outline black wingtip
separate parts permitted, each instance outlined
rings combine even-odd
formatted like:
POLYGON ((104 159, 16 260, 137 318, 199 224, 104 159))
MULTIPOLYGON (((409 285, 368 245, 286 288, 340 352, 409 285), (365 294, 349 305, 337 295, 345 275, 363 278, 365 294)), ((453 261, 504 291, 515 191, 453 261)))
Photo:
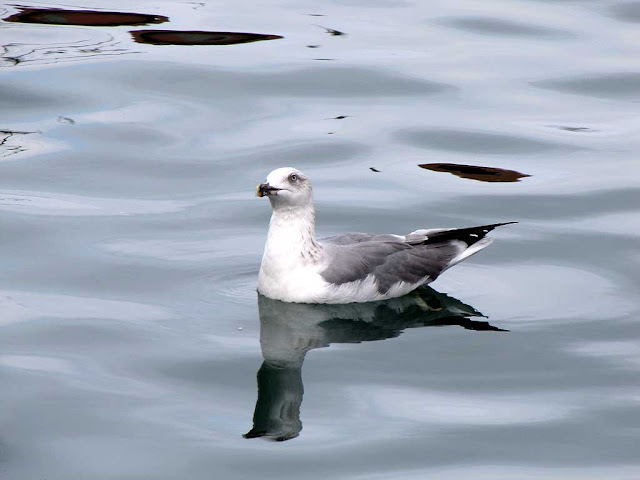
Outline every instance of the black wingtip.
POLYGON ((434 243, 449 240, 460 240, 464 242, 469 246, 473 245, 485 237, 490 232, 497 227, 510 224, 519 223, 515 221, 511 221, 509 222, 505 222, 458 229, 451 230, 447 230, 430 235, 426 243, 434 243))
POLYGON ((516 224, 520 222, 514 221, 508 221, 510 222, 505 222, 493 224, 479 226, 474 228, 488 228, 492 229, 497 227, 512 224, 516 224))
POLYGON ((460 229, 461 231, 466 230, 477 230, 481 231, 485 234, 489 233, 490 232, 497 227, 511 224, 515 224, 519 222, 515 221, 509 221, 511 222, 506 222, 484 225, 464 229, 460 229))

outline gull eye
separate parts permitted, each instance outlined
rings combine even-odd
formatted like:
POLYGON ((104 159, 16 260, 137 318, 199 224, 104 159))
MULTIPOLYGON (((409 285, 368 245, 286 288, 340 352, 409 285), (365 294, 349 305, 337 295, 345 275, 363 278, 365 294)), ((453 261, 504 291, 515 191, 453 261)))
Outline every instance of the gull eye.
POLYGON ((289 180, 292 182, 296 182, 298 180, 298 176, 296 174, 292 174, 289 176, 289 180))

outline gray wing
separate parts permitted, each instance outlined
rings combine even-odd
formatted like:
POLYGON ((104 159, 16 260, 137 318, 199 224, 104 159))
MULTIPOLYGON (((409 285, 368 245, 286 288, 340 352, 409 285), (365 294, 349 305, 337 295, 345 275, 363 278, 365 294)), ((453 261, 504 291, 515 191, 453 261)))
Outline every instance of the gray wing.
POLYGON ((404 237, 390 235, 348 234, 321 240, 327 255, 327 268, 320 273, 326 281, 337 285, 362 280, 372 274, 376 277, 378 292, 385 294, 397 282, 417 283, 426 277, 434 281, 448 266, 453 259, 472 245, 483 239, 486 234, 503 223, 460 229, 441 229, 429 231, 418 231, 404 237), (429 236, 422 233, 428 232, 429 236))
POLYGON ((377 242, 390 241, 394 242, 405 238, 397 235, 387 234, 376 235, 364 233, 348 233, 335 236, 327 237, 320 239, 320 243, 339 245, 348 245, 356 243, 368 242, 373 241, 377 242))
POLYGON ((364 279, 371 274, 375 276, 379 292, 384 294, 395 284, 402 281, 410 283, 417 283, 427 276, 433 280, 448 266, 450 261, 467 247, 451 241, 428 245, 414 245, 395 238, 394 241, 361 241, 349 244, 334 244, 325 246, 328 256, 328 266, 321 274, 326 281, 337 285, 364 279))

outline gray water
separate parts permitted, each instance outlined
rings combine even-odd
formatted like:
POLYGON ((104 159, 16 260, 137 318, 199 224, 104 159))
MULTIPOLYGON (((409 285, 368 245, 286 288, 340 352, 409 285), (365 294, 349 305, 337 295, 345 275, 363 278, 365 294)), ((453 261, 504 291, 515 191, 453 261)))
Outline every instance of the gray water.
MULTIPOLYGON (((1 24, 0 121, 0 306, 0 477, 12 480, 231 478, 441 479, 640 478, 640 294, 640 163, 640 1, 545 1, 426 2, 385 0, 221 2, 83 1, 72 6, 40 3, 29 6, 149 14, 135 25, 70 25, 69 14, 25 16, 1 24), (319 233, 326 235, 352 231, 405 233, 419 228, 519 221, 494 232, 494 245, 443 275, 431 287, 398 302, 333 308, 281 304, 257 297, 255 286, 270 213, 268 202, 252 197, 255 186, 271 169, 289 165, 302 169, 314 182, 319 233), (268 37, 209 34, 138 33, 147 30, 249 33, 268 37)), ((19 14, 16 7, 4 6, 3 19, 19 14)))

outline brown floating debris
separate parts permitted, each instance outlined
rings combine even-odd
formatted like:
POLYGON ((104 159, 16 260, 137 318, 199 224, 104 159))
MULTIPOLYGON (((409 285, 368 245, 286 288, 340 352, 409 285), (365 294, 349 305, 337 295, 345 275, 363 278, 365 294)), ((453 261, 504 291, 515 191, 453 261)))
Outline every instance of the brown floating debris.
POLYGON ((72 25, 108 27, 127 25, 131 26, 163 23, 170 19, 165 16, 136 13, 84 10, 46 9, 23 7, 19 7, 20 12, 5 18, 3 20, 9 22, 36 24, 67 25, 72 25))
POLYGON ((277 35, 272 35, 251 33, 231 32, 195 31, 153 30, 139 30, 130 32, 133 37, 135 42, 156 45, 226 45, 246 43, 265 40, 280 39, 284 37, 277 35))
POLYGON ((450 173, 459 177, 486 182, 518 182, 522 178, 531 176, 516 171, 492 167, 475 166, 471 165, 444 163, 432 163, 430 164, 420 164, 419 167, 433 171, 450 173))
POLYGON ((346 33, 333 29, 325 27, 320 25, 315 25, 315 24, 313 25, 323 29, 328 33, 333 36, 337 36, 346 35, 346 33))
POLYGON ((0 134, 11 135, 26 135, 30 134, 43 133, 40 131, 17 131, 6 129, 8 130, 0 130, 0 134))

